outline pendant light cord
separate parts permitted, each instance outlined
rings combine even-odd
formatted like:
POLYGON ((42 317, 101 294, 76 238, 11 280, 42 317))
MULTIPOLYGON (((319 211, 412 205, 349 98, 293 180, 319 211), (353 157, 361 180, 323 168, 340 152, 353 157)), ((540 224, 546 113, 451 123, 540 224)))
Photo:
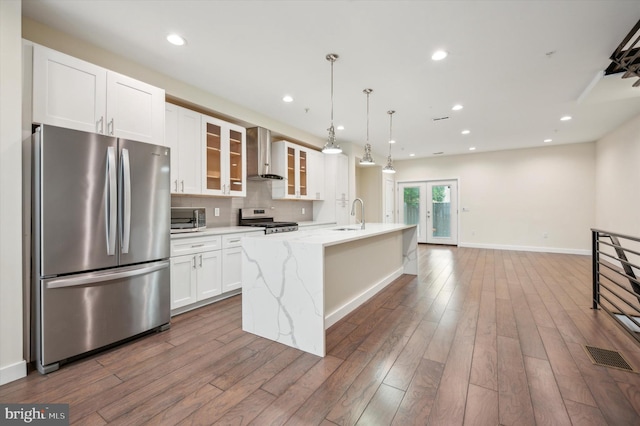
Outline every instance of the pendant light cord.
MULTIPOLYGON (((396 112, 391 110, 392 111, 388 111, 388 113, 390 116, 390 132, 389 141, 393 141, 392 136, 392 126, 393 114, 396 112)), ((389 157, 391 157, 391 153, 392 143, 390 142, 389 145, 389 157)))
POLYGON ((367 95, 367 134, 366 141, 368 145, 369 143, 369 97, 371 90, 372 89, 367 89, 366 93, 367 95))
POLYGON ((335 60, 336 59, 332 59, 331 62, 331 115, 330 119, 332 128, 334 127, 333 123, 334 111, 334 93, 333 72, 333 68, 335 60))

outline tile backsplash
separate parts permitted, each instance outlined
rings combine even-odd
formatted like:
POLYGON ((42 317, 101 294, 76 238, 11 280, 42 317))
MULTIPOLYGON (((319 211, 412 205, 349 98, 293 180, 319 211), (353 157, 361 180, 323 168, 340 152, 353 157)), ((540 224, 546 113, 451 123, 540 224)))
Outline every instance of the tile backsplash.
POLYGON ((243 198, 235 198, 189 195, 171 195, 171 207, 202 207, 206 208, 207 227, 214 227, 233 226, 238 225, 239 209, 251 207, 265 208, 272 213, 275 221, 289 221, 300 222, 313 220, 313 201, 281 200, 273 200, 271 196, 271 189, 272 181, 247 181, 247 196, 243 198), (214 216, 215 208, 220 208, 220 216, 214 216), (304 215, 302 209, 306 210, 304 215))

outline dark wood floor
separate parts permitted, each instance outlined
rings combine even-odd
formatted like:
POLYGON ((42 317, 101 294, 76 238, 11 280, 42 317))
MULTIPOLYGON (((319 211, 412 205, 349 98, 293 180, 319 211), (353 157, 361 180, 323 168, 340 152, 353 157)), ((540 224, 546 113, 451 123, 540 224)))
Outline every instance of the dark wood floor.
POLYGON ((328 355, 322 359, 241 331, 240 296, 173 318, 173 328, 67 366, 45 377, 33 372, 25 378, 0 387, 0 402, 69 403, 72 424, 165 425, 181 424, 400 425, 640 425, 640 374, 592 365, 582 345, 586 344, 621 351, 635 368, 640 368, 640 348, 602 312, 590 310, 590 257, 447 247, 419 246, 420 276, 402 276, 363 306, 327 331, 328 355))

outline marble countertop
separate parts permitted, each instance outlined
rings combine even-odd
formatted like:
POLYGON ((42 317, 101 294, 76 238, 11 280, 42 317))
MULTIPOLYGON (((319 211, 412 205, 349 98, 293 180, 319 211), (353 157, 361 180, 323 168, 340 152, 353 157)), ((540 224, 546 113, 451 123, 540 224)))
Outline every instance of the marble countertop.
MULTIPOLYGON (((338 226, 327 228, 307 230, 300 230, 296 232, 290 232, 260 236, 263 242, 272 241, 285 241, 291 243, 298 243, 316 245, 329 246, 367 238, 391 232, 399 231, 411 228, 417 225, 413 225, 376 223, 367 223, 364 230, 360 229, 360 225, 338 226)), ((253 238, 251 235, 245 238, 253 238)))
POLYGON ((171 240, 182 239, 182 238, 201 237, 212 236, 228 234, 240 233, 244 233, 255 232, 256 234, 263 235, 265 228, 259 227, 237 226, 230 226, 228 227, 217 227, 207 228, 202 231, 193 232, 177 233, 171 234, 171 240))

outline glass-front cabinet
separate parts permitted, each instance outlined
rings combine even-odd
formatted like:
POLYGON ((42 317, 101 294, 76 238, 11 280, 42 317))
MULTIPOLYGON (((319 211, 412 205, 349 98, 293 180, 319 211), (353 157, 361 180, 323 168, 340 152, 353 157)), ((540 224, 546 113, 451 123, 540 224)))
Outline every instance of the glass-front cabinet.
POLYGON ((245 128, 241 131, 230 128, 229 131, 229 156, 228 160, 229 168, 229 191, 232 192, 245 194, 246 190, 245 186, 246 168, 244 167, 245 161, 245 128))
POLYGON ((284 181, 272 181, 272 197, 275 199, 322 199, 321 196, 322 191, 317 188, 310 191, 311 182, 313 181, 314 174, 322 176, 324 169, 323 163, 318 164, 314 171, 310 157, 316 152, 308 148, 286 141, 277 141, 272 143, 272 163, 274 173, 284 177, 284 181))
POLYGON ((203 116, 202 124, 203 128, 203 187, 203 194, 233 196, 246 196, 246 134, 244 128, 212 117, 203 116))
POLYGON ((222 149, 221 126, 206 120, 205 125, 206 150, 205 153, 206 157, 205 164, 206 177, 205 178, 205 188, 209 191, 222 191, 222 168, 223 164, 222 159, 222 149))
POLYGON ((287 196, 294 198, 302 198, 307 196, 307 152, 302 150, 299 147, 289 146, 286 148, 287 152, 287 171, 286 176, 287 196))

